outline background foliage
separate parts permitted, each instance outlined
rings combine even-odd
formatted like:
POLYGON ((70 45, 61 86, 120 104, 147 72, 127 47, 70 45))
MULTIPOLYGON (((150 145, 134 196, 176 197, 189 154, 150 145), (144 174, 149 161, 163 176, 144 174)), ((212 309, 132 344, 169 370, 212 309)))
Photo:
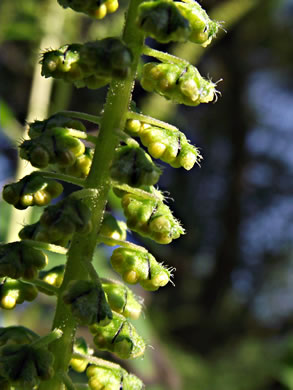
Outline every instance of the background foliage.
MULTIPOLYGON (((158 97, 146 95, 138 85, 134 97, 138 105, 145 113, 169 121, 180 128, 200 148, 204 158, 201 169, 195 168, 190 172, 166 168, 159 185, 176 201, 171 203, 172 208, 187 230, 187 235, 168 246, 160 247, 149 241, 147 245, 156 257, 177 269, 175 276, 176 289, 171 286, 151 294, 136 290, 146 298, 146 317, 140 321, 140 328, 154 348, 149 348, 144 359, 129 367, 145 380, 148 389, 201 390, 270 390, 293 389, 293 254, 292 148, 293 138, 293 62, 292 53, 293 25, 293 0, 204 0, 202 4, 214 18, 223 21, 228 33, 222 32, 211 48, 203 52, 191 44, 169 46, 170 50, 197 65, 203 75, 209 75, 215 80, 224 79, 218 87, 222 94, 217 104, 193 108, 173 105, 158 97)), ((55 21, 60 11, 54 0, 18 0, 17 4, 8 0, 2 0, 0 6, 0 187, 15 177, 17 171, 16 146, 23 135, 23 126, 27 117, 33 74, 40 52, 40 41, 55 32, 61 44, 73 41, 81 42, 119 33, 123 24, 124 0, 118 12, 97 23, 68 10, 62 13, 64 18, 56 33, 46 18, 49 12, 56 12, 55 21)), ((97 114, 101 112, 106 90, 77 89, 58 80, 53 86, 49 114, 61 109, 70 109, 97 114)), ((1 327, 18 323, 35 328, 41 334, 48 330, 53 312, 52 300, 41 295, 37 303, 22 305, 14 312, 0 312, 1 327)), ((1 203, 0 241, 6 240, 10 223, 18 232, 22 222, 10 217, 11 208, 1 203)), ((109 254, 104 248, 97 251, 96 264, 107 271, 109 254)), ((113 195, 111 206, 120 217, 120 211, 113 195)), ((63 260, 56 255, 56 264, 63 260)))

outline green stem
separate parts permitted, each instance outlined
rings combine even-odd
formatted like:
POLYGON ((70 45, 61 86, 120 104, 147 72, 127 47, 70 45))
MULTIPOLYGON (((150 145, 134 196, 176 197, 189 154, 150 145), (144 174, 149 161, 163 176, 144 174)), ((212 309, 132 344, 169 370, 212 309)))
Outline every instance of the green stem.
POLYGON ((136 112, 130 111, 129 111, 127 115, 127 118, 130 119, 138 120, 142 122, 156 126, 164 129, 169 130, 176 132, 180 131, 179 130, 178 128, 165 122, 159 120, 152 117, 141 114, 136 112))
POLYGON ((132 187, 126 184, 123 184, 113 181, 112 182, 113 187, 121 190, 141 197, 147 199, 149 199, 157 201, 163 201, 164 199, 163 195, 157 191, 156 194, 145 191, 139 188, 132 187))
POLYGON ((67 254, 67 249, 63 247, 52 244, 47 243, 39 241, 31 240, 23 240, 21 241, 35 248, 37 248, 52 252, 60 254, 67 254))
POLYGON ((60 111, 57 113, 55 114, 58 114, 70 117, 84 120, 100 125, 101 121, 101 117, 81 112, 73 111, 69 111, 65 110, 67 111, 60 111))
POLYGON ((55 172, 41 171, 35 171, 32 173, 48 178, 56 179, 62 181, 76 185, 83 188, 85 180, 83 179, 75 178, 75 177, 60 173, 55 172))
POLYGON ((130 242, 111 238, 103 235, 99 235, 98 238, 99 241, 104 243, 107 245, 119 245, 128 249, 131 249, 146 253, 148 253, 148 251, 143 247, 137 245, 130 242))
POLYGON ((136 147, 140 147, 139 143, 134 139, 127 134, 122 131, 118 129, 116 131, 117 136, 128 145, 131 146, 136 147))
POLYGON ((65 385, 67 390, 76 390, 76 388, 71 379, 67 373, 62 373, 61 372, 60 377, 65 385))
POLYGON ((31 347, 32 346, 35 348, 41 348, 45 347, 49 344, 56 340, 61 338, 63 333, 60 329, 54 329, 53 331, 31 343, 31 347))
MULTIPOLYGON (((64 305, 62 295, 71 280, 82 279, 88 279, 88 265, 92 260, 97 241, 97 235, 101 225, 109 191, 111 186, 110 173, 110 168, 119 139, 115 133, 116 129, 124 129, 138 64, 143 46, 143 34, 136 28, 137 9, 142 0, 131 0, 128 9, 123 37, 125 43, 133 52, 133 61, 128 78, 123 81, 112 81, 108 93, 103 116, 101 122, 99 137, 97 142, 90 172, 85 182, 85 187, 97 190, 98 196, 94 195, 85 199, 92 212, 93 231, 85 237, 78 234, 74 235, 68 254, 64 277, 59 293, 53 327, 61 328, 64 336, 49 346, 54 355, 55 359, 54 367, 56 372, 66 372, 72 355, 73 345, 77 324, 69 308, 64 305)), ((41 384, 39 390, 63 390, 64 386, 60 377, 56 376, 41 384)))
POLYGON ((24 282, 37 286, 35 287, 39 287, 43 290, 46 290, 50 296, 52 294, 57 296, 58 294, 59 289, 58 288, 43 281, 39 279, 36 279, 32 281, 26 281, 24 282))
POLYGON ((159 51, 160 50, 153 49, 145 45, 143 49, 143 54, 156 58, 163 62, 167 63, 171 63, 176 64, 180 66, 189 66, 190 64, 189 62, 181 58, 175 56, 168 53, 159 51))
POLYGON ((121 369, 121 367, 117 364, 93 356, 84 354, 78 352, 74 352, 72 355, 73 358, 77 358, 86 360, 90 363, 100 367, 110 368, 117 369, 121 369))

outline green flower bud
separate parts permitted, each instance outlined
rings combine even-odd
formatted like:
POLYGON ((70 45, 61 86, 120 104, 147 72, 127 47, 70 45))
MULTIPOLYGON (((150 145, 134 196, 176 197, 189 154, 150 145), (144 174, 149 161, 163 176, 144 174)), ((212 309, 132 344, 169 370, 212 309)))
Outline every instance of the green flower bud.
POLYGON ((115 158, 112 165, 111 170, 111 175, 112 179, 116 180, 134 187, 139 187, 143 185, 153 185, 157 183, 161 174, 161 169, 156 166, 153 162, 151 158, 142 148, 127 146, 121 146, 116 151, 115 158))
POLYGON ((61 233, 55 229, 51 229, 41 225, 39 221, 31 225, 27 225, 22 229, 20 230, 19 234, 18 234, 21 240, 33 240, 38 241, 45 242, 61 246, 66 247, 68 243, 72 237, 72 234, 67 234, 61 233))
POLYGON ((96 19, 102 19, 108 14, 106 13, 111 13, 115 12, 118 8, 119 4, 117 0, 98 0, 100 1, 92 0, 58 0, 58 2, 62 7, 67 8, 69 7, 75 11, 84 13, 96 19))
POLYGON ((25 301, 33 301, 37 297, 38 291, 36 287, 30 284, 22 282, 23 281, 16 280, 9 278, 5 278, 3 282, 0 285, 0 306, 4 309, 13 309, 17 304, 21 304, 25 301))
POLYGON ((106 38, 98 41, 88 42, 83 45, 81 51, 81 64, 93 70, 92 75, 103 77, 110 78, 125 79, 129 73, 133 57, 131 52, 120 39, 114 38, 106 38))
POLYGON ((98 349, 108 351, 114 353, 119 357, 123 359, 133 358, 141 356, 144 352, 145 348, 145 344, 143 340, 137 333, 135 329, 132 324, 123 317, 114 312, 113 313, 113 318, 111 322, 106 326, 102 327, 97 324, 92 325, 90 328, 91 331, 94 335, 94 342, 98 349))
POLYGON ((47 256, 41 251, 32 247, 24 242, 12 242, 14 243, 4 244, 0 245, 0 277, 7 276, 14 279, 23 278, 28 279, 32 279, 36 278, 38 271, 46 266, 47 262, 47 256))
POLYGON ((118 313, 123 315, 124 317, 134 319, 138 319, 141 313, 143 305, 143 299, 139 298, 127 287, 123 284, 113 282, 113 283, 109 282, 105 282, 101 284, 107 297, 108 302, 112 310, 118 313))
POLYGON ((196 106, 202 103, 207 103, 212 101, 215 97, 217 92, 216 88, 216 84, 203 78, 195 67, 190 65, 185 68, 175 64, 159 63, 148 63, 144 65, 142 73, 141 84, 144 89, 150 92, 155 92, 177 103, 184 104, 190 106, 196 106))
MULTIPOLYGON (((110 213, 106 212, 105 213, 100 232, 100 234, 106 237, 115 239, 120 240, 126 240, 127 232, 127 226, 125 222, 116 220, 110 213)), ((104 242, 108 245, 110 245, 108 241, 104 242)), ((112 244, 113 246, 116 244, 112 244)))
POLYGON ((189 36, 189 40, 195 43, 200 44, 204 47, 208 46, 208 45, 216 35, 218 31, 220 24, 217 22, 211 20, 205 11, 198 2, 194 1, 189 3, 181 2, 175 2, 174 4, 183 16, 185 18, 190 22, 191 32, 189 36))
POLYGON ((129 228, 144 236, 146 236, 162 244, 168 244, 174 239, 178 238, 181 234, 184 234, 184 230, 179 223, 173 216, 169 207, 162 202, 143 198, 133 194, 125 194, 122 199, 122 206, 127 220, 127 224, 129 228))
POLYGON ((86 178, 90 170, 90 169, 92 162, 94 150, 90 148, 86 148, 84 154, 81 155, 77 157, 75 163, 71 166, 67 167, 63 167, 63 168, 59 167, 59 171, 65 174, 66 174, 79 178, 86 178))
POLYGON ((167 43, 171 41, 183 42, 187 40, 191 32, 190 24, 187 18, 185 18, 175 5, 173 1, 169 0, 155 0, 153 1, 146 1, 140 4, 138 11, 138 15, 137 24, 147 35, 162 43, 167 43))
POLYGON ((81 155, 85 152, 85 146, 80 140, 68 134, 68 130, 66 128, 57 127, 50 129, 45 133, 36 138, 24 141, 20 146, 20 157, 29 161, 34 166, 40 168, 44 168, 51 164, 56 164, 62 167, 70 166, 73 165, 77 157, 81 155))
POLYGON ((3 193, 3 198, 7 203, 12 204, 18 209, 24 209, 30 206, 44 206, 50 203, 51 199, 57 197, 61 194, 63 190, 63 186, 58 182, 54 180, 44 178, 41 176, 33 173, 24 177, 16 183, 9 184, 4 186, 3 193))
POLYGON ((82 122, 80 121, 57 113, 51 116, 47 119, 42 121, 37 120, 29 124, 28 134, 30 138, 35 138, 41 135, 50 129, 57 127, 73 129, 81 131, 86 131, 86 129, 82 122))
POLYGON ((79 199, 75 199, 74 197, 68 197, 55 205, 47 207, 41 217, 40 222, 45 229, 47 235, 46 239, 52 239, 54 242, 62 240, 62 238, 66 240, 76 232, 82 234, 86 234, 92 230, 91 215, 90 209, 79 199))
POLYGON ((6 345, 0 349, 0 375, 11 383, 11 385, 18 387, 32 388, 40 384, 41 381, 50 379, 53 375, 53 354, 44 348, 35 348, 29 345, 6 345))
MULTIPOLYGON (((39 279, 40 279, 45 282, 52 286, 59 288, 61 285, 63 281, 64 273, 65 269, 65 265, 61 264, 63 265, 56 266, 50 269, 51 270, 41 271, 39 274, 39 279)), ((53 295, 44 290, 40 287, 38 287, 39 290, 46 293, 48 295, 53 295)))
MULTIPOLYGON (((80 337, 75 341, 73 349, 73 351, 85 355, 92 355, 94 351, 90 348, 88 346, 85 340, 81 337, 80 337)), ((78 372, 84 372, 87 367, 88 363, 88 360, 84 358, 80 357, 80 358, 75 357, 71 359, 70 364, 73 369, 78 372)))
POLYGON ((106 300, 103 289, 94 282, 85 280, 75 280, 70 282, 66 290, 63 295, 63 299, 65 303, 70 305, 73 314, 82 325, 91 325, 95 323, 99 324, 101 327, 106 325, 112 320, 112 312, 106 300))
POLYGON ((89 385, 91 390, 143 390, 144 386, 141 380, 135 376, 129 373, 125 370, 121 368, 112 368, 90 365, 87 369, 87 375, 89 379, 89 385))
POLYGON ((34 341, 38 339, 39 337, 38 335, 29 329, 22 326, 9 326, 11 327, 0 328, 0 346, 2 347, 3 345, 10 344, 29 344, 34 341))
POLYGON ((170 281, 171 275, 171 270, 166 269, 162 264, 158 263, 154 257, 150 253, 146 253, 131 249, 121 248, 115 249, 111 257, 111 263, 115 271, 118 272, 126 283, 133 284, 140 283, 143 288, 147 290, 154 291, 161 287, 165 286, 170 281))

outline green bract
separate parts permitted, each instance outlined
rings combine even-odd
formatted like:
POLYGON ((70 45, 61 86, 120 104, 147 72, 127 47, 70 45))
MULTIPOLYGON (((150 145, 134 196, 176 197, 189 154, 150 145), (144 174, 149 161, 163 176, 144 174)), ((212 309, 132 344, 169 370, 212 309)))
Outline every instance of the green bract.
POLYGON ((57 181, 44 178, 41 176, 36 174, 32 174, 26 176, 16 183, 9 184, 4 186, 3 193, 3 199, 7 202, 13 205, 18 209, 24 209, 30 206, 44 206, 50 203, 51 199, 58 197, 63 191, 63 186, 57 181))
POLYGON ((38 335, 29 329, 25 327, 21 326, 9 326, 11 327, 0 328, 0 346, 2 347, 3 345, 10 344, 28 344, 32 342, 37 340, 39 337, 38 335))
POLYGON ((7 276, 14 279, 22 278, 29 279, 33 279, 37 277, 38 271, 46 266, 47 262, 47 256, 41 251, 32 247, 24 242, 12 242, 14 243, 4 244, 0 245, 0 277, 4 277, 7 276))
POLYGON ((135 296, 135 294, 126 286, 122 284, 114 282, 108 281, 110 282, 103 282, 102 286, 107 297, 108 302, 112 310, 128 318, 134 319, 138 319, 141 313, 142 309, 142 299, 135 296))
POLYGON ((208 45, 216 35, 220 24, 218 22, 211 20, 205 11, 197 1, 187 2, 189 3, 177 1, 173 3, 183 16, 190 22, 191 32, 188 38, 191 41, 195 43, 200 44, 204 47, 208 46, 208 45))
POLYGON ((42 76, 49 77, 60 78, 66 81, 74 82, 77 87, 99 88, 109 83, 112 78, 117 79, 125 79, 129 73, 132 62, 132 52, 124 45, 122 41, 116 38, 106 38, 98 41, 88 42, 83 45, 77 44, 66 45, 57 50, 45 52, 42 59, 42 76))
POLYGON ((146 1, 140 4, 138 12, 137 24, 146 34, 160 42, 165 43, 172 41, 182 42, 187 40, 191 32, 190 23, 180 12, 172 0, 155 0, 153 1, 146 1))
POLYGON ((115 353, 119 357, 123 359, 134 358, 143 355, 145 348, 145 344, 143 340, 137 333, 135 329, 131 323, 122 316, 118 315, 117 313, 113 312, 113 318, 109 325, 101 327, 97 324, 92 325, 90 328, 91 331, 94 335, 94 342, 98 349, 107 351, 115 353))
POLYGON ((69 283, 68 286, 63 295, 63 299, 66 304, 70 305, 73 314, 82 325, 91 325, 96 323, 102 326, 108 325, 112 318, 112 312, 106 300, 104 292, 101 286, 98 286, 95 282, 83 280, 74 280, 69 283))
POLYGON ((115 12, 118 8, 119 4, 117 0, 64 0, 58 0, 58 2, 62 7, 66 8, 70 8, 78 12, 84 13, 94 18, 98 19, 102 19, 108 14, 106 13, 111 13, 115 12))
POLYGON ((70 135, 68 129, 60 127, 55 127, 37 137, 30 140, 25 140, 20 146, 20 157, 29 161, 34 166, 38 168, 45 168, 50 164, 56 164, 61 167, 65 167, 73 165, 75 162, 77 157, 81 155, 85 152, 85 146, 80 140, 70 135))
POLYGON ((141 84, 144 89, 150 92, 155 92, 175 102, 191 106, 196 106, 202 103, 207 103, 213 101, 217 93, 216 84, 202 77, 196 68, 191 65, 186 67, 175 64, 163 63, 148 63, 144 65, 142 73, 141 84))
POLYGON ((128 373, 127 371, 121 368, 109 368, 90 365, 87 370, 88 382, 91 390, 143 390, 144 386, 140 379, 133 375, 128 373))
POLYGON ((0 375, 8 381, 12 384, 10 385, 33 389, 34 386, 39 385, 42 380, 48 380, 54 374, 53 365, 53 354, 44 348, 35 348, 32 346, 26 344, 24 345, 6 345, 0 349, 0 375))
POLYGON ((174 239, 179 238, 180 234, 184 234, 184 230, 178 221, 173 216, 168 206, 163 203, 163 202, 150 199, 146 199, 137 195, 127 193, 122 198, 122 206, 127 220, 127 224, 130 229, 135 231, 142 235, 150 238, 161 244, 168 244, 174 239))
POLYGON ((130 284, 135 284, 139 282, 144 289, 154 291, 161 287, 165 286, 170 280, 172 273, 161 264, 157 262, 155 258, 149 253, 131 249, 121 248, 115 249, 111 257, 111 263, 113 267, 122 277, 124 281, 130 284))
POLYGON ((91 217, 91 213, 89 209, 82 200, 69 197, 57 203, 56 205, 47 207, 40 218, 40 223, 43 227, 48 239, 52 240, 52 243, 57 243, 55 242, 63 239, 67 240, 76 232, 82 234, 86 234, 90 232, 92 228, 91 217))
POLYGON ((13 309, 17 304, 21 304, 25 301, 32 301, 38 296, 38 291, 36 287, 30 284, 22 282, 23 281, 16 280, 9 278, 5 278, 0 285, 0 304, 1 308, 6 309, 13 309))
POLYGON ((111 169, 111 177, 119 182, 127 184, 131 186, 138 187, 145 185, 153 185, 157 183, 161 174, 161 169, 154 164, 151 158, 142 148, 136 147, 126 146, 122 146, 117 149, 113 163, 111 169))

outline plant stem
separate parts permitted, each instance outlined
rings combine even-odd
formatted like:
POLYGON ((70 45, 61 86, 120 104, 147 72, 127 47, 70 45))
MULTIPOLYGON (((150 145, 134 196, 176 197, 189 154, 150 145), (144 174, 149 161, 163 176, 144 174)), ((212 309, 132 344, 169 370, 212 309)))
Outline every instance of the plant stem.
MULTIPOLYGON (((92 260, 97 241, 97 235, 101 225, 109 191, 111 186, 110 173, 110 168, 119 139, 115 133, 116 129, 124 128, 139 60, 143 46, 144 36, 137 28, 135 22, 137 15, 137 9, 142 0, 131 0, 128 9, 123 37, 125 43, 133 53, 133 61, 130 73, 127 79, 123 81, 112 81, 108 92, 107 99, 101 123, 100 133, 98 138, 90 172, 85 182, 85 188, 97 189, 98 196, 94 194, 90 197, 86 198, 85 201, 92 211, 93 231, 85 237, 75 233, 69 252, 63 282, 60 288, 55 316, 52 328, 61 328, 64 336, 49 346, 55 357, 54 372, 66 372, 72 355, 73 343, 76 330, 76 322, 71 312, 62 299, 62 295, 71 280, 82 279, 88 279, 88 265, 92 260)), ((64 386, 59 377, 55 377, 41 384, 39 390, 63 390, 64 386)))
POLYGON ((60 173, 55 172, 43 171, 35 171, 32 173, 49 178, 56 179, 62 181, 76 185, 80 187, 83 187, 85 182, 84 179, 76 178, 72 176, 60 173))
POLYGON ((141 114, 136 112, 130 111, 129 111, 127 115, 128 120, 129 119, 133 119, 138 120, 144 123, 150 124, 164 129, 169 130, 176 132, 180 131, 179 130, 178 128, 165 122, 159 120, 152 117, 141 114))
POLYGON ((145 199, 149 199, 157 201, 163 201, 164 199, 163 195, 157 191, 156 192, 155 194, 150 192, 145 191, 139 188, 132 187, 126 184, 123 184, 113 181, 112 182, 113 187, 129 193, 134 194, 141 197, 145 199))
POLYGON ((73 111, 69 111, 65 110, 67 111, 60 111, 57 113, 55 114, 59 114, 61 115, 84 120, 100 125, 102 117, 89 114, 81 112, 73 111))
POLYGON ((53 331, 31 343, 31 347, 32 346, 36 348, 41 348, 45 347, 49 344, 53 342, 53 341, 62 337, 62 331, 59 329, 54 329, 53 331))
POLYGON ((128 249, 136 250, 141 252, 148 253, 148 251, 143 247, 132 243, 128 241, 125 241, 111 238, 106 236, 100 235, 99 234, 98 239, 99 241, 104 243, 108 245, 119 245, 128 249))
POLYGON ((96 356, 86 355, 78 352, 74 352, 72 356, 72 357, 77 358, 84 359, 88 361, 90 363, 100 367, 111 368, 117 369, 121 369, 121 367, 119 365, 103 359, 95 357, 96 356))
POLYGON ((52 244, 51 244, 44 242, 33 240, 23 240, 21 241, 35 248, 37 248, 52 252, 60 254, 67 254, 67 249, 63 247, 52 244))
POLYGON ((171 63, 176 64, 180 66, 189 66, 190 64, 189 62, 183 59, 170 54, 165 52, 162 52, 158 50, 151 48, 145 45, 143 49, 143 54, 150 56, 151 56, 160 60, 163 62, 167 63, 171 63))

